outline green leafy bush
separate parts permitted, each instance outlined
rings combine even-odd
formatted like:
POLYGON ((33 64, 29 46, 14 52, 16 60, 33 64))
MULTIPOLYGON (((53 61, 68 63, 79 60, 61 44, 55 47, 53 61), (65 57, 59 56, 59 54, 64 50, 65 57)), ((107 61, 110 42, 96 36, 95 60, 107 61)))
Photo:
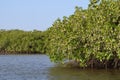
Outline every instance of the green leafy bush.
MULTIPOLYGON (((55 62, 63 62, 66 60, 74 60, 80 63, 80 67, 85 67, 89 66, 88 63, 88 61, 95 60, 100 62, 98 63, 102 63, 104 64, 107 60, 108 62, 111 60, 117 59, 117 63, 114 63, 114 67, 118 62, 118 61, 120 58, 120 0, 89 0, 92 2, 88 5, 90 6, 86 9, 84 9, 77 7, 76 8, 74 14, 73 14, 68 17, 63 17, 63 20, 59 19, 56 20, 53 24, 53 25, 45 32, 50 34, 48 34, 47 45, 47 52, 50 57, 51 60, 55 62)), ((90 65, 94 65, 92 64, 96 62, 91 62, 90 65)))

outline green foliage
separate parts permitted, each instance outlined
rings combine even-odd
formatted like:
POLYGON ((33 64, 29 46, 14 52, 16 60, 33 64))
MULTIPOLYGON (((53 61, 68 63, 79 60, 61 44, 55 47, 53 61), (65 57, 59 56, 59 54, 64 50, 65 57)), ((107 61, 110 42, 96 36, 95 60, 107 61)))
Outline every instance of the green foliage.
POLYGON ((63 17, 63 20, 57 19, 53 24, 46 32, 47 34, 48 32, 48 39, 46 39, 47 47, 46 45, 46 50, 52 61, 57 62, 61 62, 65 60, 75 60, 79 62, 80 62, 80 66, 86 66, 86 62, 91 59, 95 58, 101 61, 105 60, 109 60, 114 58, 116 57, 120 59, 120 0, 90 0, 91 4, 90 2, 88 9, 84 9, 77 7, 73 15, 71 15, 68 17, 63 17))
POLYGON ((45 53, 45 49, 44 44, 45 44, 44 40, 45 42, 44 38, 45 40, 44 32, 33 30, 35 31, 30 31, 14 30, 10 30, 6 31, 4 30, 0 30, 0 52, 2 53, 6 52, 4 53, 45 53))
POLYGON ((120 59, 120 0, 90 0, 90 3, 88 8, 87 9, 83 9, 80 7, 75 7, 75 10, 74 14, 73 14, 68 17, 64 16, 62 20, 58 18, 49 29, 43 32, 35 30, 33 31, 10 30, 6 31, 4 30, 0 30, 0 51, 1 53, 5 52, 16 53, 47 53, 50 57, 51 61, 58 62, 63 62, 66 60, 74 60, 74 61, 79 63, 81 67, 86 67, 89 60, 97 59, 97 60, 102 62, 107 61, 114 59, 116 61, 113 61, 115 66, 117 65, 118 59, 120 59))

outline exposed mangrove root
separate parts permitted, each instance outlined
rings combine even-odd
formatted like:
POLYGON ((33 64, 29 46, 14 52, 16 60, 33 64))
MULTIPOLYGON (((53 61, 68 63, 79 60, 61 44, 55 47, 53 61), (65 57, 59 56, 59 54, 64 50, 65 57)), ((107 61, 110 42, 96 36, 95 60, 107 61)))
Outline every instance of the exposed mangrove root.
POLYGON ((101 61, 97 59, 94 59, 87 61, 86 65, 87 63, 87 68, 91 68, 94 69, 92 68, 99 69, 120 69, 120 59, 116 58, 115 59, 105 60, 101 61))
POLYGON ((85 69, 120 69, 120 59, 116 58, 115 59, 107 60, 99 61, 101 60, 95 59, 91 59, 86 62, 87 67, 80 67, 79 62, 73 61, 66 62, 65 65, 67 67, 73 67, 85 69))

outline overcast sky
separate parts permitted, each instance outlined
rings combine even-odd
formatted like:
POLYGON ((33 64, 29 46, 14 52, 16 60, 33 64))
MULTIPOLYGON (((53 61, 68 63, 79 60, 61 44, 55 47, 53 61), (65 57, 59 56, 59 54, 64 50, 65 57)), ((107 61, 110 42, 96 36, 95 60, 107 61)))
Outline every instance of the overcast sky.
POLYGON ((33 29, 41 30, 45 30, 52 25, 52 24, 58 17, 61 18, 64 16, 68 16, 72 14, 73 14, 75 6, 79 6, 85 8, 87 8, 87 6, 89 2, 89 0, 0 0, 0 29, 14 29, 31 30, 35 30, 33 29))

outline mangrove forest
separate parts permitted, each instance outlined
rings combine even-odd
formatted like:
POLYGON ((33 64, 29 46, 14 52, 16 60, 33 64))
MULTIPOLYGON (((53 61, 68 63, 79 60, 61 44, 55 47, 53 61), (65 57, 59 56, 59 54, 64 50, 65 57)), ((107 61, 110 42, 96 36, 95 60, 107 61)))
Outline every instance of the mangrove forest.
POLYGON ((50 57, 51 61, 58 63, 63 63, 67 61, 72 61, 77 64, 78 64, 80 68, 105 68, 103 69, 112 68, 120 68, 120 0, 90 0, 90 4, 89 4, 87 9, 84 9, 81 7, 76 6, 75 9, 74 13, 67 17, 65 15, 61 20, 60 18, 56 19, 50 28, 49 28, 45 31, 38 31, 36 30, 32 31, 12 30, 0 30, 0 52, 3 53, 11 53, 9 54, 16 53, 34 53, 42 53, 46 54, 50 57))
POLYGON ((44 46, 45 44, 44 43, 45 39, 44 41, 44 35, 42 34, 45 34, 41 31, 33 30, 35 31, 31 31, 15 30, 0 30, 0 53, 3 54, 14 54, 18 53, 23 54, 27 53, 28 54, 33 53, 31 54, 35 53, 33 54, 40 53, 45 53, 44 50, 45 47, 44 46))

